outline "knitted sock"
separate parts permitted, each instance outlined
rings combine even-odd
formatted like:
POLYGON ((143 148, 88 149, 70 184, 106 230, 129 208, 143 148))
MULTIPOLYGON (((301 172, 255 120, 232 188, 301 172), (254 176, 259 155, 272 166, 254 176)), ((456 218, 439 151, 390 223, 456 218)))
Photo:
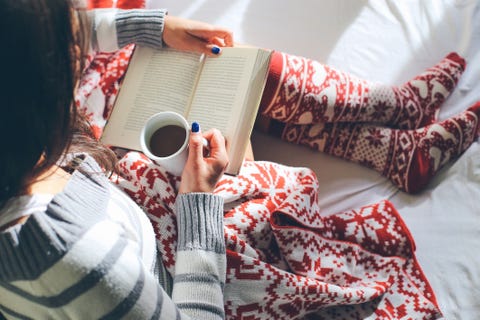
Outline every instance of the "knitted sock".
POLYGON ((125 9, 129 9, 144 8, 145 6, 145 0, 117 0, 116 7, 118 8, 125 9))
POLYGON ((87 4, 89 9, 96 8, 110 8, 114 7, 123 9, 127 9, 144 8, 145 6, 145 0, 115 0, 117 1, 109 0, 87 0, 87 4))
POLYGON ((260 107, 261 114, 282 122, 297 124, 310 124, 324 122, 370 122, 381 123, 395 128, 412 129, 418 128, 435 122, 437 118, 439 107, 455 87, 465 67, 465 60, 455 53, 451 53, 436 65, 399 87, 385 85, 362 80, 350 75, 312 60, 279 52, 273 52, 267 83, 260 107))
POLYGON ((93 8, 112 8, 113 6, 113 0, 86 0, 88 8, 92 9, 93 8))
POLYGON ((306 145, 318 150, 374 169, 389 179, 402 190, 411 193, 417 192, 426 186, 432 177, 446 164, 460 155, 477 139, 479 133, 480 101, 465 111, 442 122, 432 124, 416 130, 410 130, 394 129, 372 125, 364 125, 345 123, 324 123, 313 125, 297 125, 287 124, 284 129, 282 139, 299 144, 306 145))

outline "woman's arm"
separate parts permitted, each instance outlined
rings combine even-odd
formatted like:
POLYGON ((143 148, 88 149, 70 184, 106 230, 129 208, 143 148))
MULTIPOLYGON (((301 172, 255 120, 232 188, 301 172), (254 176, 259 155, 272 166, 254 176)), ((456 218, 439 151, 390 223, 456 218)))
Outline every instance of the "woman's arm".
MULTIPOLYGON (((107 319, 202 319, 213 320, 224 319, 223 286, 225 279, 225 247, 223 233, 223 201, 220 197, 209 194, 191 194, 179 197, 176 205, 177 209, 178 225, 184 227, 178 231, 178 246, 173 287, 173 296, 169 297, 158 281, 150 272, 138 256, 138 243, 126 235, 122 226, 113 225, 109 220, 88 233, 92 236, 97 230, 99 239, 95 242, 89 241, 91 258, 78 259, 82 262, 76 265, 85 276, 75 287, 86 287, 91 280, 96 284, 72 301, 65 310, 65 314, 72 319, 98 318, 107 319), (95 267, 91 270, 85 262, 95 258, 99 257, 95 267), (191 210, 195 210, 194 214, 202 218, 198 220, 183 217, 192 217, 191 210), (95 248, 90 246, 95 243, 95 248), (203 235, 198 239, 199 234, 203 235)), ((64 268, 69 268, 67 262, 64 268)))
POLYGON ((196 319, 221 319, 225 318, 224 309, 223 288, 225 283, 226 265, 225 247, 223 225, 223 198, 206 193, 191 193, 178 195, 175 206, 178 228, 178 240, 172 298, 177 307, 183 312, 196 319))
POLYGON ((223 291, 226 274, 226 261, 223 222, 223 199, 212 194, 216 184, 222 175, 228 163, 224 138, 218 130, 212 129, 201 135, 199 124, 193 123, 189 141, 189 153, 186 165, 183 171, 177 199, 175 205, 175 211, 177 218, 178 241, 172 297, 177 306, 190 315, 202 319, 224 318, 223 291), (210 149, 208 158, 203 156, 203 138, 208 141, 210 149))
POLYGON ((127 10, 115 9, 95 9, 87 12, 88 22, 92 30, 91 45, 94 50, 111 52, 132 43, 142 46, 146 46, 158 49, 166 45, 177 50, 191 51, 213 55, 212 48, 217 47, 233 46, 233 35, 229 30, 206 23, 167 15, 167 9, 131 9, 127 10))
MULTIPOLYGON (((39 319, 54 318, 77 319, 189 319, 193 317, 199 319, 223 319, 222 285, 225 277, 225 264, 223 234, 221 216, 223 202, 219 197, 208 194, 185 196, 178 205, 179 212, 187 213, 193 207, 201 221, 184 219, 179 224, 189 230, 202 232, 198 242, 195 233, 187 235, 179 229, 179 250, 173 287, 174 299, 170 298, 140 257, 141 243, 123 224, 115 220, 106 218, 99 212, 99 217, 94 216, 82 221, 82 225, 68 224, 64 220, 42 216, 24 226, 28 238, 22 239, 20 252, 11 249, 10 244, 4 242, 8 247, 12 263, 18 260, 22 262, 22 271, 16 276, 2 275, 0 283, 0 310, 9 318, 32 318, 39 319), (87 228, 82 229, 84 222, 96 221, 87 228)), ((60 213, 64 209, 57 207, 60 213)))

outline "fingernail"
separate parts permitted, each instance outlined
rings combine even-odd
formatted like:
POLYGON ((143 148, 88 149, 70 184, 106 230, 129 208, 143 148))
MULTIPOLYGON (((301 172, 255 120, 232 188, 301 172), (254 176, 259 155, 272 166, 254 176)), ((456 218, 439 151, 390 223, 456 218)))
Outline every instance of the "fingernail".
POLYGON ((196 133, 200 131, 200 126, 198 122, 192 122, 191 132, 192 131, 194 133, 196 133))
POLYGON ((212 46, 211 52, 214 54, 219 54, 221 50, 220 47, 216 46, 214 46, 213 48, 212 46))

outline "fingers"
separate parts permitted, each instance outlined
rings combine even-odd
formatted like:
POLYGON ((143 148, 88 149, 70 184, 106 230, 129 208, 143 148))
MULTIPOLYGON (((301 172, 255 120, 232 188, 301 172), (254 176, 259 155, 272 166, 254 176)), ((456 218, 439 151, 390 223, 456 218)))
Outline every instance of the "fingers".
POLYGON ((193 123, 189 141, 189 152, 187 162, 183 171, 179 188, 179 193, 200 192, 213 192, 214 188, 224 172, 228 164, 228 157, 225 145, 225 140, 221 133, 217 130, 209 130, 203 136, 200 132, 198 124, 193 123), (210 148, 210 154, 207 158, 203 156, 203 142, 204 138, 209 142, 210 148))
POLYGON ((208 38, 202 38, 197 36, 193 34, 188 33, 184 41, 185 46, 184 50, 192 51, 205 54, 209 56, 215 56, 221 54, 221 47, 225 47, 225 42, 222 38, 216 37, 208 38))
POLYGON ((233 47, 234 46, 234 42, 233 33, 230 31, 227 32, 229 33, 225 33, 223 39, 225 46, 229 47, 233 47))
POLYGON ((163 35, 163 40, 165 44, 175 49, 187 51, 192 51, 205 54, 210 56, 214 56, 221 53, 220 47, 230 47, 234 44, 232 32, 228 29, 211 25, 210 24, 197 21, 185 19, 173 16, 166 16, 165 25, 163 35))
POLYGON ((210 40, 212 44, 216 45, 220 47, 225 47, 227 46, 225 41, 224 40, 224 39, 217 37, 215 37, 210 40))
POLYGON ((190 149, 189 154, 189 158, 192 158, 192 160, 197 161, 203 158, 203 148, 204 148, 202 135, 200 131, 196 132, 192 131, 190 135, 189 148, 190 149))
POLYGON ((185 48, 185 50, 190 51, 192 51, 205 54, 209 56, 212 56, 219 55, 221 52, 220 46, 215 44, 210 43, 196 37, 190 36, 191 37, 184 42, 189 45, 185 48))
POLYGON ((214 26, 209 25, 204 29, 197 28, 189 30, 188 33, 195 37, 202 39, 206 42, 214 44, 223 47, 232 47, 234 43, 233 39, 233 35, 231 31, 227 29, 214 26))
POLYGON ((219 130, 215 129, 211 129, 203 134, 204 138, 209 142, 210 154, 210 156, 215 158, 222 159, 227 159, 226 141, 224 137, 219 130))
POLYGON ((199 161, 204 161, 204 150, 205 146, 204 143, 204 139, 207 140, 209 147, 209 154, 210 162, 215 161, 219 162, 219 166, 225 167, 228 163, 228 156, 226 148, 226 143, 225 139, 219 130, 215 129, 212 129, 206 132, 202 135, 200 131, 197 123, 192 123, 192 130, 190 136, 189 147, 190 151, 189 152, 188 160, 195 163, 199 163, 199 161))

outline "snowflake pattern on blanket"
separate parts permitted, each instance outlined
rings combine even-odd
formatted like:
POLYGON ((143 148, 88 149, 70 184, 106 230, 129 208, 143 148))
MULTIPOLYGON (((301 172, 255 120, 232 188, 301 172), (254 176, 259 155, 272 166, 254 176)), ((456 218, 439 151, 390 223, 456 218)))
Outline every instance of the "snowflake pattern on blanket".
MULTIPOLYGON (((237 177, 224 176, 214 192, 225 198, 225 237, 227 248, 227 280, 224 288, 226 319, 434 319, 441 316, 434 294, 415 257, 413 239, 395 208, 387 201, 328 216, 322 216, 317 198, 318 182, 314 173, 306 168, 294 168, 268 162, 246 161, 237 177)), ((124 190, 145 210, 155 230, 158 247, 167 270, 173 274, 176 248, 176 222, 173 210, 179 179, 153 163, 140 152, 127 152, 119 161, 119 173, 111 180, 124 190)), ((99 137, 111 110, 132 50, 131 45, 113 54, 98 53, 91 57, 77 95, 76 103, 79 109, 87 113, 99 137)), ((111 1, 95 1, 90 6, 112 6, 111 1)), ((120 1, 116 5, 123 7, 120 1)))

